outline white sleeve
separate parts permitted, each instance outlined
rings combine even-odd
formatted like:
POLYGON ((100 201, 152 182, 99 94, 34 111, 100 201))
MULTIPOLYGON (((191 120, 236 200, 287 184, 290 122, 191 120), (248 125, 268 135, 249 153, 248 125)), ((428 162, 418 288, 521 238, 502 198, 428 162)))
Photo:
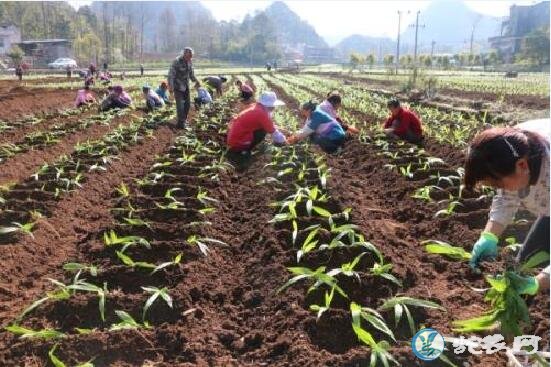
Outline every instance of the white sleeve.
POLYGON ((282 144, 286 142, 286 138, 280 131, 276 129, 271 135, 272 135, 272 139, 275 144, 282 144))
POLYGON ((512 223, 520 205, 520 199, 517 193, 498 189, 496 195, 493 199, 489 215, 489 219, 502 225, 506 226, 512 223))
POLYGON ((309 136, 313 133, 314 133, 314 130, 311 129, 308 125, 309 124, 305 124, 303 128, 295 135, 301 139, 302 139, 309 136))

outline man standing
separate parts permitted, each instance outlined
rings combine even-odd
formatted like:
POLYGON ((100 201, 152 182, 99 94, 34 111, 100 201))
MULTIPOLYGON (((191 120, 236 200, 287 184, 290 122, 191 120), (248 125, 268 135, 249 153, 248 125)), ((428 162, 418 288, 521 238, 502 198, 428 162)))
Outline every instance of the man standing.
POLYGON ((170 68, 168 77, 169 91, 173 93, 176 104, 177 116, 177 127, 182 129, 185 125, 190 107, 190 99, 189 80, 194 81, 196 87, 200 86, 199 82, 195 77, 192 63, 193 51, 190 47, 186 47, 181 55, 175 59, 170 68))

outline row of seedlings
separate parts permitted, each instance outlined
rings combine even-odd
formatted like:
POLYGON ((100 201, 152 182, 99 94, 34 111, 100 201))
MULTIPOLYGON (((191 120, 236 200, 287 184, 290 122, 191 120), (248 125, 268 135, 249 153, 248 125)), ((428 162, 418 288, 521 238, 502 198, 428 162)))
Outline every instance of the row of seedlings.
MULTIPOLYGON (((265 179, 264 183, 272 186, 278 193, 278 201, 272 204, 276 211, 272 221, 278 228, 289 230, 289 246, 296 250, 296 255, 290 260, 288 269, 292 276, 277 292, 283 292, 292 286, 302 286, 307 292, 303 305, 316 315, 317 322, 310 332, 311 338, 318 341, 322 347, 330 349, 339 348, 334 344, 350 343, 347 348, 354 347, 350 332, 362 343, 370 347, 371 351, 370 357, 366 359, 372 365, 400 364, 391 353, 391 343, 405 345, 417 329, 416 320, 427 309, 444 311, 441 306, 432 301, 401 296, 400 291, 403 287, 402 281, 392 274, 392 266, 375 245, 365 240, 359 229, 351 220, 351 208, 342 209, 331 197, 327 189, 327 181, 331 176, 323 154, 313 154, 307 143, 296 146, 287 146, 275 152, 269 165, 275 175, 265 179), (394 329, 388 322, 394 318, 394 329), (349 320, 351 327, 346 325, 345 320, 349 320), (325 333, 329 333, 334 336, 330 338, 325 333)), ((300 123, 287 112, 276 111, 275 120, 286 128, 296 129, 300 123)), ((263 82, 254 79, 257 88, 263 82)))
MULTIPOLYGON (((108 133, 101 139, 76 144, 71 154, 62 156, 52 163, 41 166, 31 177, 17 184, 3 187, 0 196, 0 240, 4 242, 12 242, 21 234, 31 236, 36 221, 44 216, 48 217, 52 208, 63 194, 77 190, 86 182, 89 173, 107 171, 112 161, 116 159, 119 154, 133 146, 140 144, 143 140, 152 136, 158 122, 163 120, 170 114, 170 110, 160 110, 147 116, 133 119, 128 123, 123 123, 108 133)), ((108 118, 127 113, 123 110, 109 113, 108 118)))
MULTIPOLYGON (((75 262, 66 263, 63 268, 67 272, 66 281, 52 280, 54 289, 28 307, 7 330, 28 342, 14 345, 13 353, 39 351, 54 364, 75 359, 82 363, 83 356, 88 350, 78 350, 78 345, 93 345, 115 332, 122 333, 127 340, 128 347, 139 347, 136 353, 149 361, 159 357, 157 350, 148 340, 163 340, 163 324, 174 324, 194 311, 188 293, 177 290, 185 280, 187 271, 182 263, 199 261, 207 255, 213 246, 226 246, 223 242, 208 237, 208 215, 216 210, 216 202, 207 191, 217 185, 217 177, 224 168, 217 164, 225 149, 217 143, 200 139, 201 132, 218 126, 215 122, 227 120, 231 111, 228 100, 223 99, 207 111, 197 114, 192 129, 186 129, 165 154, 157 158, 146 176, 131 183, 122 183, 113 193, 112 206, 115 222, 111 228, 106 228, 81 245, 75 262)), ((82 366, 108 365, 121 356, 92 348, 95 352, 82 366)), ((172 119, 172 114, 163 116, 162 121, 172 119)), ((183 355, 177 362, 187 362, 183 355)), ((134 360, 132 356, 125 356, 130 360, 134 360)))

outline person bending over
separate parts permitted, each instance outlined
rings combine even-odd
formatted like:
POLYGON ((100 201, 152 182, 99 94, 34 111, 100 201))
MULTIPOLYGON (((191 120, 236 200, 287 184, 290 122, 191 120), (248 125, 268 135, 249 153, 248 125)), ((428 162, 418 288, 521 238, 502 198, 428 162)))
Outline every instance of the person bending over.
POLYGON ((299 132, 288 138, 288 144, 294 144, 309 137, 313 143, 318 145, 327 153, 334 153, 344 146, 345 138, 345 133, 339 122, 320 109, 317 103, 313 101, 307 101, 301 107, 301 114, 305 121, 305 125, 299 132))
POLYGON ((384 124, 383 128, 386 135, 391 138, 404 140, 414 144, 420 144, 424 140, 421 123, 418 117, 411 111, 402 107, 398 99, 392 99, 386 104, 391 114, 384 124))
POLYGON ((228 158, 233 162, 239 165, 246 164, 251 155, 251 151, 259 144, 264 141, 267 134, 271 134, 273 143, 277 145, 282 145, 286 143, 286 137, 276 128, 272 118, 272 113, 275 107, 285 104, 279 100, 273 91, 265 91, 260 97, 259 101, 240 113, 230 122, 227 136, 228 158))
POLYGON ((106 97, 101 103, 100 108, 101 111, 106 111, 111 109, 118 108, 122 109, 130 107, 132 101, 130 97, 124 90, 122 86, 118 85, 110 88, 110 92, 106 97))
POLYGON ((499 238, 508 225, 512 223, 520 206, 538 217, 532 225, 516 258, 520 264, 539 251, 549 252, 550 236, 549 232, 550 226, 550 169, 549 146, 550 119, 529 121, 512 127, 493 128, 483 131, 476 135, 470 145, 465 165, 464 182, 468 190, 480 184, 496 188, 497 192, 493 199, 487 224, 478 241, 474 244, 470 264, 471 268, 477 269, 481 260, 493 260, 497 256, 499 238))
POLYGON ((142 88, 143 95, 146 103, 146 108, 149 112, 162 107, 164 106, 164 102, 162 98, 155 92, 152 90, 150 86, 146 84, 142 88))
POLYGON ((319 108, 341 124, 341 126, 345 132, 349 132, 355 134, 359 132, 359 130, 353 126, 351 126, 343 122, 343 120, 338 116, 337 111, 342 105, 342 98, 337 91, 333 91, 328 93, 327 97, 321 104, 320 102, 319 108))
POLYGON ((90 103, 94 103, 97 101, 96 100, 88 85, 87 85, 82 89, 78 90, 75 102, 75 106, 78 108, 82 106, 85 106, 90 103))

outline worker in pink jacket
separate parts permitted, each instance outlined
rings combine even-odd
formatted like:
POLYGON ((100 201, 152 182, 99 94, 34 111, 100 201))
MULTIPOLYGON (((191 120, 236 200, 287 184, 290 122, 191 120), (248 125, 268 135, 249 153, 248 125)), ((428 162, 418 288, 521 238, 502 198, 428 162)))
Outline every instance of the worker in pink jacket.
POLYGON ((77 97, 76 95, 75 105, 77 108, 83 106, 84 106, 90 103, 94 103, 97 101, 96 100, 88 85, 83 89, 81 89, 77 91, 77 97))

